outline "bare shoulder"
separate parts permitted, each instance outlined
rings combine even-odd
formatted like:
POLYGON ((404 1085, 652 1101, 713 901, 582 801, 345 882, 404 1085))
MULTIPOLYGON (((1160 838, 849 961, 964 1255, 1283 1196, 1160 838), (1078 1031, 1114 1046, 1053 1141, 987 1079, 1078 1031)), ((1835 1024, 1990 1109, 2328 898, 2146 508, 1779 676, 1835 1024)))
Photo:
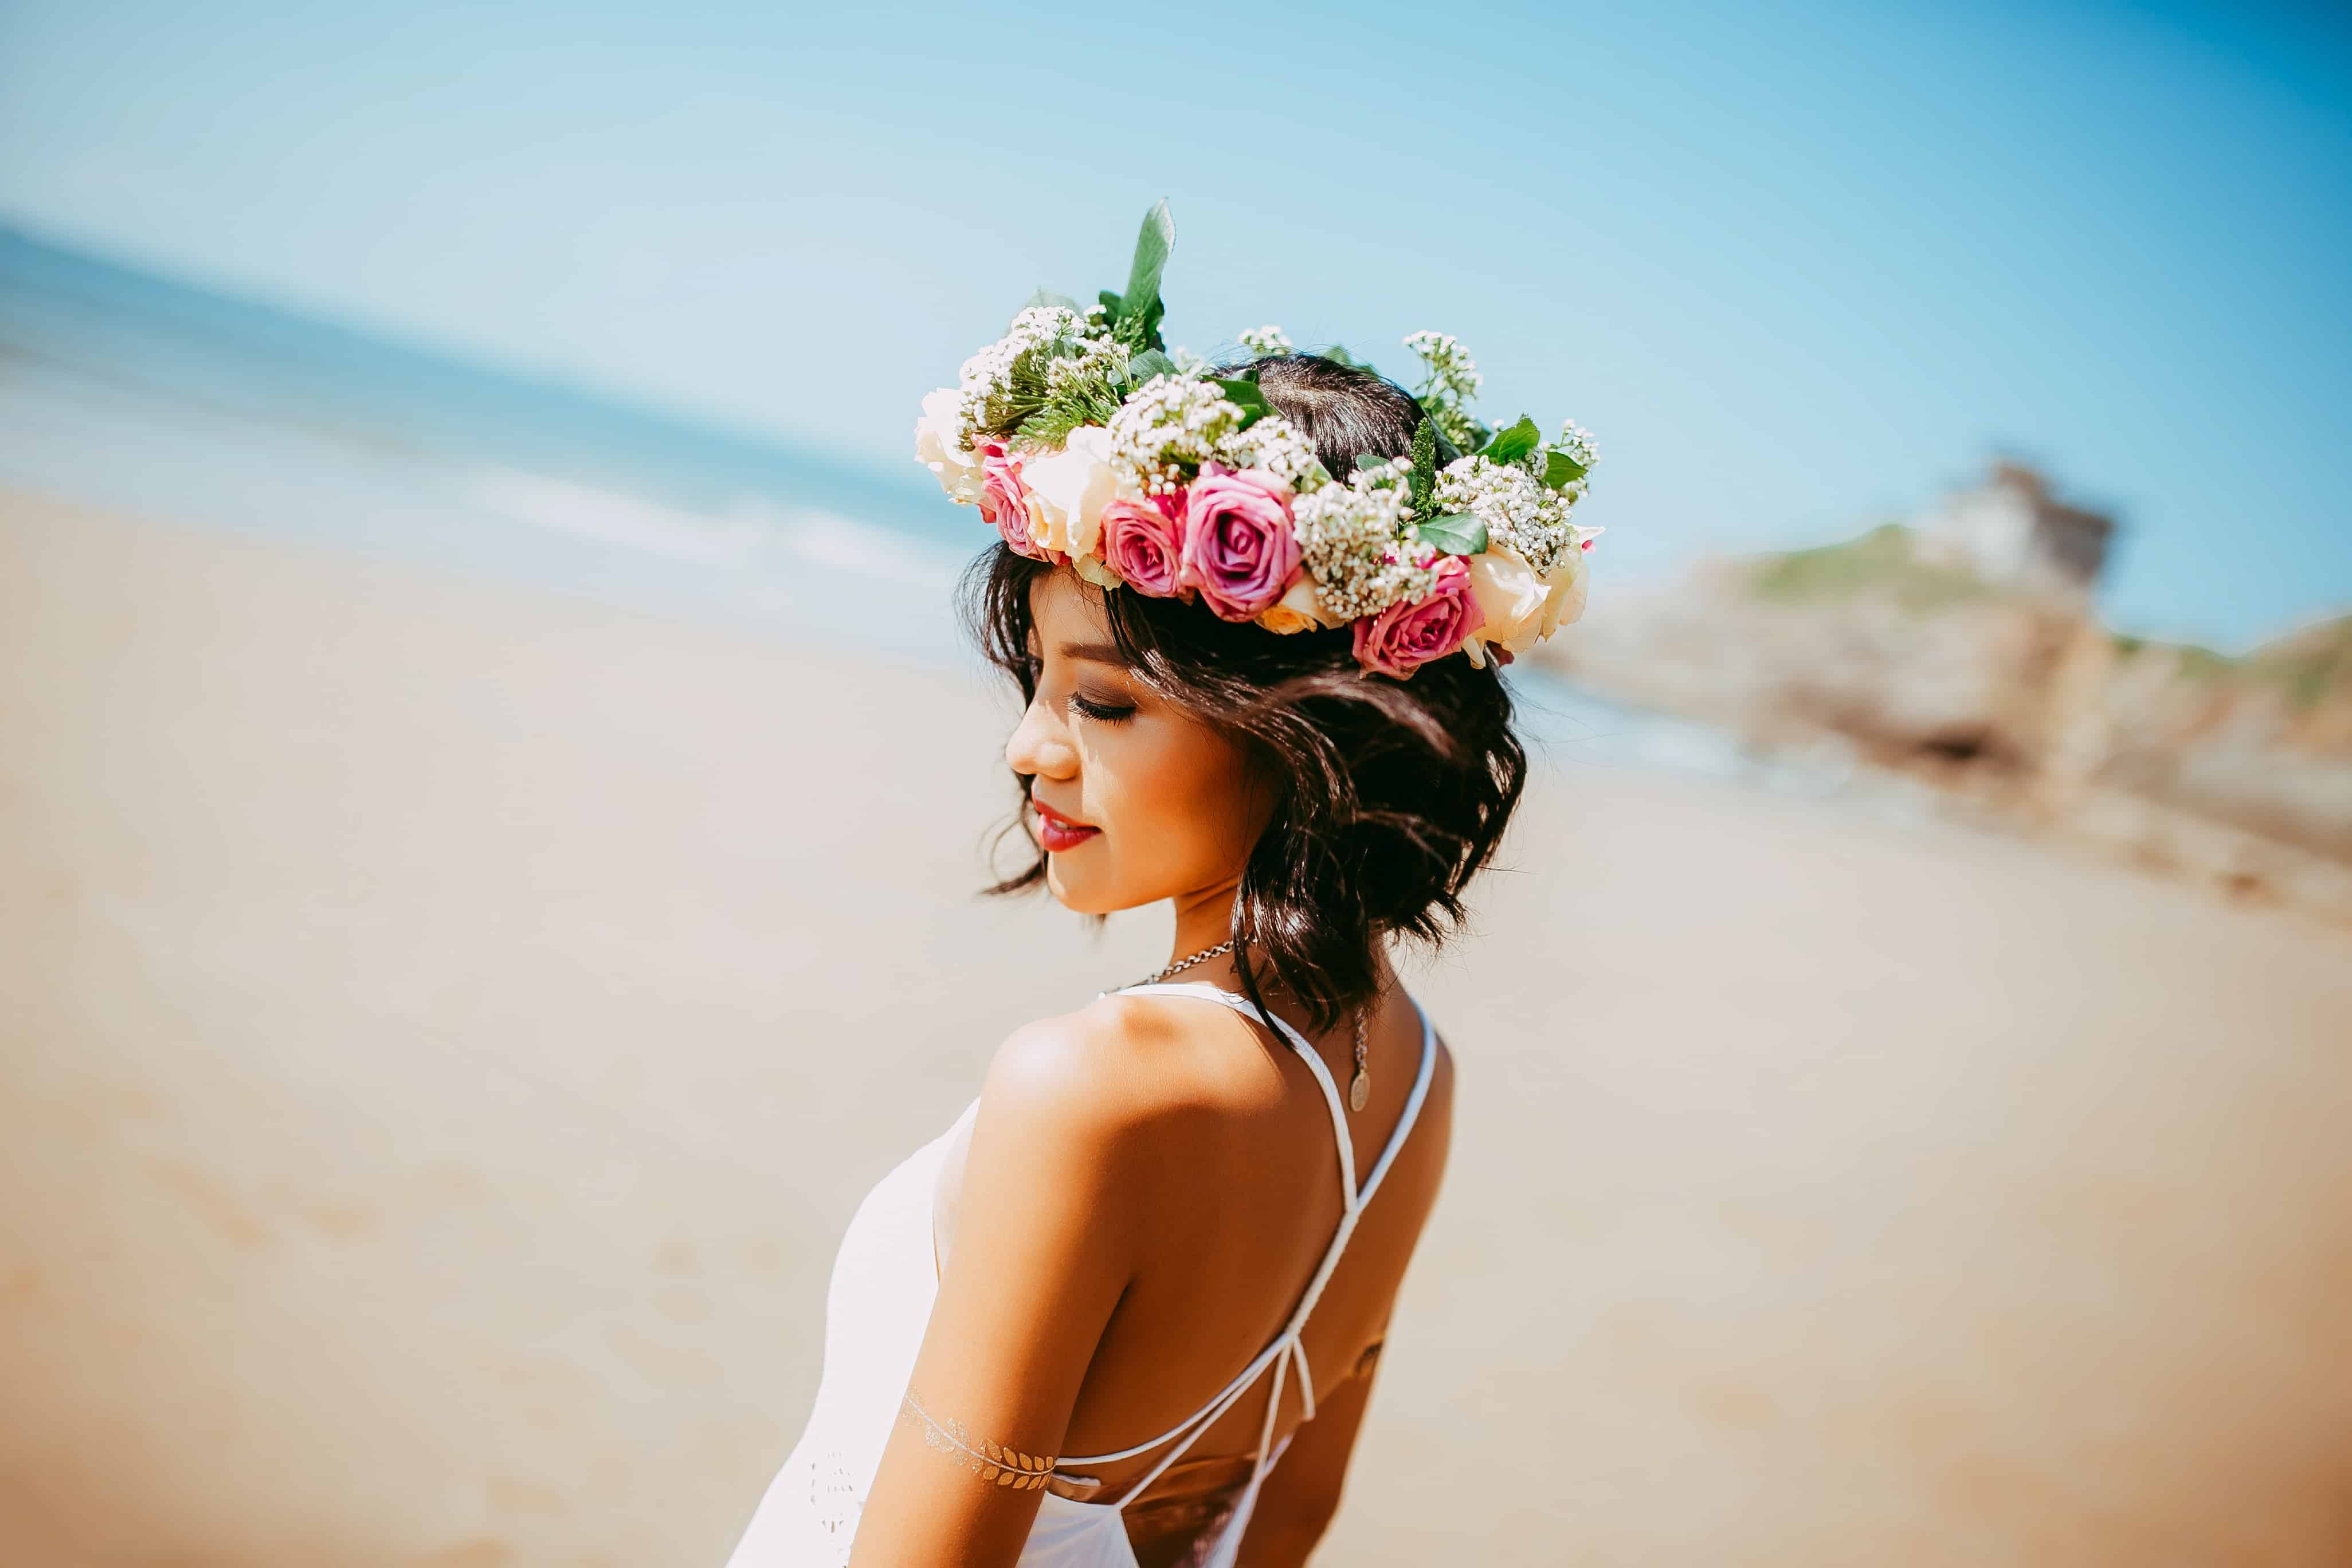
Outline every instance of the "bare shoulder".
POLYGON ((1430 1080, 1417 1116, 1405 1163, 1413 1173, 1406 1177, 1407 1184, 1419 1190, 1424 1220, 1444 1185, 1450 1163, 1455 1102, 1456 1060, 1442 1031, 1435 1035, 1430 1080), (1418 1152, 1411 1152, 1417 1143, 1418 1152))
POLYGON ((1435 1058, 1432 1071, 1432 1081, 1429 1092, 1430 1109, 1436 1114, 1441 1133, 1449 1145, 1453 1121, 1456 1079, 1454 1056, 1442 1033, 1435 1035, 1435 1058))
POLYGON ((1164 1013, 1129 997, 1111 994, 1072 1012, 1039 1019, 1013 1030, 994 1051, 982 1088, 980 1117, 1035 1152, 1050 1151, 1062 1160, 1106 1160, 1133 1149, 1188 1103, 1187 1075, 1169 1069, 1181 1052, 1181 1032, 1164 1013))
POLYGON ((1433 1031, 1435 1047, 1430 1096, 1433 1100, 1442 1096, 1444 1104, 1450 1114, 1455 1079, 1455 1058, 1442 1031, 1433 1031))

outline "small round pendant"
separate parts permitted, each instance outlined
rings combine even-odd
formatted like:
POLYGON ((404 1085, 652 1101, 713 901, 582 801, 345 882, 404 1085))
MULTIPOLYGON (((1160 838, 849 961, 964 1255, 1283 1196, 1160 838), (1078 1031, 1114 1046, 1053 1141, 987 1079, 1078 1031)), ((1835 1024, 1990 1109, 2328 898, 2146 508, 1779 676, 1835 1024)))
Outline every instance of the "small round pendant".
POLYGON ((1349 1089, 1349 1101, 1351 1110, 1362 1111, 1369 1100, 1369 1075, 1360 1068, 1352 1077, 1349 1089))

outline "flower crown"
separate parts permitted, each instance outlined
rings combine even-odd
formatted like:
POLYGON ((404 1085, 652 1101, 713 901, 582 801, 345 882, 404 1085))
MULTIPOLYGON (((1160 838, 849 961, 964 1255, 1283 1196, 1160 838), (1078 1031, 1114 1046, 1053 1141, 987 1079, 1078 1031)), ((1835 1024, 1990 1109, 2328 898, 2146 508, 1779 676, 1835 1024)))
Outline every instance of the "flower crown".
MULTIPOLYGON (((1040 290, 1000 338, 963 363, 957 386, 929 394, 916 429, 916 454, 956 502, 976 505, 1013 552, 1064 564, 1095 584, 1196 601, 1228 621, 1253 621, 1276 634, 1346 626, 1363 669, 1404 679, 1422 663, 1461 650, 1475 665, 1504 663, 1581 615, 1588 587, 1584 554, 1600 531, 1569 521, 1598 456, 1591 437, 1570 422, 1549 443, 1530 417, 1491 430, 1466 410, 1482 380, 1469 354, 1450 335, 1421 331, 1403 340, 1426 368, 1416 395, 1425 412, 1406 454, 1362 457, 1343 480, 1328 472, 1302 432, 1270 408, 1257 383, 1259 365, 1293 349, 1276 326, 1239 334, 1259 360, 1227 378, 1161 340, 1160 281, 1174 235, 1164 200, 1145 217, 1125 294, 1105 291, 1093 307, 1040 290), (1466 456, 1438 467, 1439 434, 1466 456)), ((1323 357, 1370 371, 1337 348, 1323 357)))

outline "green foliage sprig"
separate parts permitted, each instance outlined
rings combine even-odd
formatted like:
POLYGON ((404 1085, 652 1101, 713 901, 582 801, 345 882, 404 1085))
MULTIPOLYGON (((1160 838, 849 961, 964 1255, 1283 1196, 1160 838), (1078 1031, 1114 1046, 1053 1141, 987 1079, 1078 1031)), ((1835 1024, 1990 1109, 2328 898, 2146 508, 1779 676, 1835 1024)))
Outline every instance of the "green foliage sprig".
MULTIPOLYGON (((1139 234, 1125 293, 1104 290, 1099 296, 1099 325, 1087 329, 1090 338, 1066 337, 1023 357, 1010 369, 1003 402, 1007 411, 996 432, 1049 445, 1059 444, 1078 428, 1108 422, 1129 389, 1180 368, 1167 352, 1160 329, 1166 311, 1160 287, 1174 239, 1174 226, 1164 199, 1147 213, 1139 234), (1117 352, 1104 353, 1101 333, 1106 331, 1117 352)), ((1042 288, 1034 292, 1023 309, 1060 308, 1090 321, 1096 316, 1068 296, 1042 288)))
POLYGON ((1174 243, 1175 230, 1167 202, 1162 198, 1147 213, 1139 231, 1124 294, 1103 290, 1098 297, 1117 341, 1135 353, 1166 349, 1159 328, 1166 311, 1160 290, 1165 266, 1174 243))
POLYGON ((1411 445, 1408 486, 1412 511, 1418 516, 1427 511, 1434 494, 1437 468, 1437 427, 1433 416, 1425 416, 1417 426, 1411 445))

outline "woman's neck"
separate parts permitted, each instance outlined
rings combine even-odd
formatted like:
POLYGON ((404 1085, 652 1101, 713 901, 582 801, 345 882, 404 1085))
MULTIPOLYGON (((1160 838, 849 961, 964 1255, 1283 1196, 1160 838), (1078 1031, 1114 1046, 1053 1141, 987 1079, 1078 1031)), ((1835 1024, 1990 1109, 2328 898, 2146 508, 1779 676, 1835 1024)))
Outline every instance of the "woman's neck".
MULTIPOLYGON (((1237 881, 1175 900, 1172 950, 1168 962, 1172 963, 1232 938, 1233 912, 1238 887, 1237 881)), ((1200 967, 1219 962, 1212 959, 1200 967)))
MULTIPOLYGON (((1231 940, 1235 883, 1177 900, 1171 964, 1231 940)), ((1228 952, 1203 960, 1169 977, 1171 982, 1206 983, 1234 993, 1242 990, 1234 953, 1228 952)), ((1287 994, 1260 949, 1251 953, 1259 984, 1270 1002, 1286 998, 1287 994)), ((1382 994, 1393 987, 1396 979, 1383 943, 1375 943, 1379 990, 1382 994)))

